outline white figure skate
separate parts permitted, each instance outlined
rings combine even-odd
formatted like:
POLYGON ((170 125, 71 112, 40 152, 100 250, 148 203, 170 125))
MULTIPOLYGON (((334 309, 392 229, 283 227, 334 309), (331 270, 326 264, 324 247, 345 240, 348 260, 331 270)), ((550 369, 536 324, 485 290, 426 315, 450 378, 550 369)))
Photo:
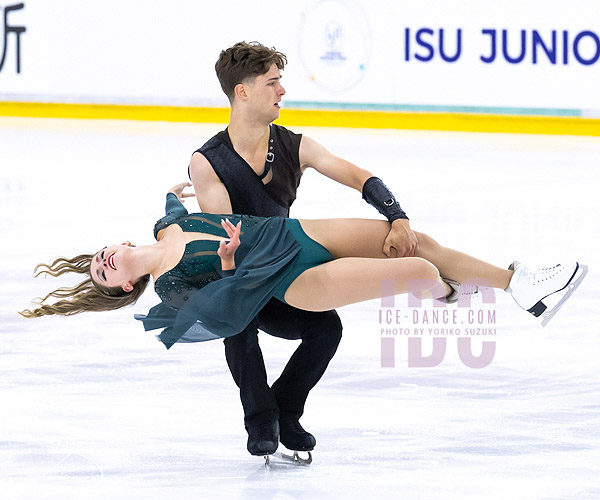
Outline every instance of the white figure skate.
POLYGON ((576 262, 558 264, 550 268, 531 269, 516 260, 509 267, 514 273, 507 289, 520 307, 526 310, 536 317, 543 316, 542 327, 547 324, 580 284, 587 273, 588 269, 586 265, 581 265, 576 262), (567 290, 560 300, 550 309, 545 301, 548 297, 565 289, 567 290))

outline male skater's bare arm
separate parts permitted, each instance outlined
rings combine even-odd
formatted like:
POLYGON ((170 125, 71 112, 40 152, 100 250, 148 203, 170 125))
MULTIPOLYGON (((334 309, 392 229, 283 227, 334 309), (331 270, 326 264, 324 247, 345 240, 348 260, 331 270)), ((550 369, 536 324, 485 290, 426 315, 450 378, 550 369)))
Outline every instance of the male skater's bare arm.
POLYGON ((197 200, 202 212, 218 214, 232 214, 232 207, 228 191, 215 172, 208 160, 200 153, 197 152, 192 155, 189 168, 190 177, 193 184, 197 200))
MULTIPOLYGON (((303 135, 300 146, 300 162, 302 170, 311 167, 332 180, 353 188, 362 193, 363 187, 366 181, 374 175, 370 172, 361 168, 348 161, 334 155, 319 143, 303 135)), ((418 239, 410 227, 408 219, 398 219, 392 223, 390 232, 384 244, 383 251, 387 257, 403 257, 416 256, 418 251, 418 239)))

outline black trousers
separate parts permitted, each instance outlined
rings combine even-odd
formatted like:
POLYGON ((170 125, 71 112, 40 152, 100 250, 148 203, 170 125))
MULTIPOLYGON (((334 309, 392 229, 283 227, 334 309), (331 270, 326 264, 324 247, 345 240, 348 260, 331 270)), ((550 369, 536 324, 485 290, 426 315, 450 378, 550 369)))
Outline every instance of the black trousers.
POLYGON ((254 320, 243 332, 224 340, 227 363, 235 381, 240 390, 240 396, 244 411, 244 421, 246 428, 268 421, 273 421, 284 415, 299 419, 303 413, 306 400, 310 391, 321 378, 336 351, 342 336, 342 325, 336 311, 310 312, 294 308, 276 299, 271 299, 254 320), (302 341, 288 362, 280 377, 269 388, 264 361, 258 340, 258 328, 273 336, 289 339, 301 339, 302 341))

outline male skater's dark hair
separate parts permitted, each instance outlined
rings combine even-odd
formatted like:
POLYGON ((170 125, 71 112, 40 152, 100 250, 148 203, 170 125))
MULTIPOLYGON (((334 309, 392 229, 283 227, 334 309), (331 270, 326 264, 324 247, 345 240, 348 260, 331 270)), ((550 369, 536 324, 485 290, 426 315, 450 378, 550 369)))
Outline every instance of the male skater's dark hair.
POLYGON ((229 48, 222 51, 215 65, 215 69, 222 89, 232 103, 233 102, 235 86, 253 79, 257 76, 267 73, 272 65, 276 64, 279 69, 283 70, 287 60, 286 56, 274 48, 269 48, 257 42, 239 42, 229 48))

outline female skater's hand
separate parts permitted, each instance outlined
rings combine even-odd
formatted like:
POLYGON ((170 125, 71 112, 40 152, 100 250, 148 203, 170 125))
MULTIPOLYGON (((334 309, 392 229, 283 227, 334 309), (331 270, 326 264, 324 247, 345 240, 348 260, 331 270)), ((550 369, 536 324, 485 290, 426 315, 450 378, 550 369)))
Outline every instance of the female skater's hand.
POLYGON ((235 263, 234 256, 236 251, 240 244, 241 221, 235 226, 227 219, 221 221, 221 224, 230 239, 229 242, 221 241, 217 253, 221 259, 222 271, 235 269, 235 263))
POLYGON ((386 256, 391 257, 412 257, 418 255, 418 240, 416 236, 409 226, 409 221, 405 219, 397 219, 392 223, 390 231, 384 243, 383 251, 386 256))
POLYGON ((169 189, 168 193, 172 193, 176 195, 179 201, 182 203, 186 200, 183 199, 190 197, 195 196, 195 193, 183 193, 183 191, 186 187, 190 187, 193 185, 189 182, 184 182, 174 186, 170 189, 169 189))

